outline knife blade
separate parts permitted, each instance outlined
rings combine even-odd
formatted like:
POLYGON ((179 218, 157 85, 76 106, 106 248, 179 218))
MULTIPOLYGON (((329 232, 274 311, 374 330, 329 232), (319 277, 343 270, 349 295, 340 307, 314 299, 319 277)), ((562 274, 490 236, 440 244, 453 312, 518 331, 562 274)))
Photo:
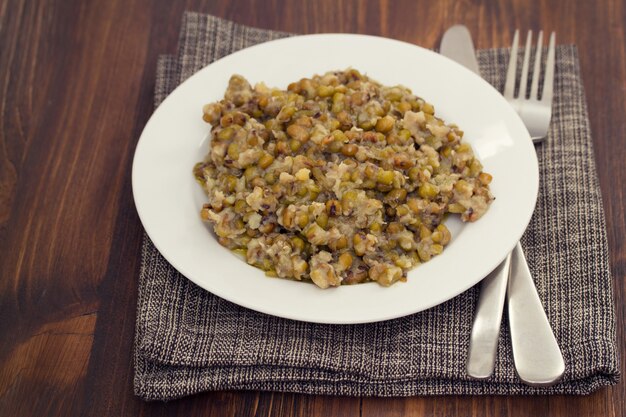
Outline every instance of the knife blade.
MULTIPOLYGON (((473 378, 480 379, 485 379, 490 377, 495 367, 503 308, 510 268, 510 255, 492 272, 481 281, 480 288, 480 293, 472 327, 469 350, 467 360, 467 374, 473 378)), ((466 26, 456 25, 448 29, 441 40, 440 53, 480 75, 480 71, 471 35, 466 26)))
POLYGON ((440 46, 440 54, 441 54, 455 61, 476 73, 476 74, 481 75, 475 53, 473 42, 469 30, 463 25, 456 25, 449 28, 444 34, 440 46))

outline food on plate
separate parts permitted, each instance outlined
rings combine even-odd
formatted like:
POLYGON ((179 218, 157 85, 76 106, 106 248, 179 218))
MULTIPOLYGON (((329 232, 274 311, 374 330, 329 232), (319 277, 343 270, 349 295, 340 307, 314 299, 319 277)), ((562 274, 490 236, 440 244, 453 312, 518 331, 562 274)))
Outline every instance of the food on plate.
POLYGON ((443 221, 448 213, 458 214, 463 221, 476 221, 486 212, 494 198, 488 186, 491 180, 457 126, 446 123, 435 115, 434 107, 402 86, 384 86, 353 68, 314 76, 291 83, 285 91, 260 83, 253 86, 239 74, 231 77, 223 99, 203 106, 203 119, 212 126, 212 137, 205 160, 195 165, 194 174, 209 198, 200 211, 202 219, 210 224, 222 245, 245 256, 248 263, 266 271, 267 275, 313 282, 321 288, 374 281, 386 287, 405 278, 408 270, 442 253, 452 236, 443 221))

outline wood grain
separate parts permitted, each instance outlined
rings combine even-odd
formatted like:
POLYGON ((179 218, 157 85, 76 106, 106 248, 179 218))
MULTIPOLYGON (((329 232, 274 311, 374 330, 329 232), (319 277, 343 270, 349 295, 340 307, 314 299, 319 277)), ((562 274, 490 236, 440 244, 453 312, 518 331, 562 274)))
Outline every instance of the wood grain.
POLYGON ((608 0, 595 2, 559 0, 492 2, 488 0, 444 0, 439 2, 331 0, 312 2, 290 0, 252 1, 146 0, 101 2, 73 0, 0 0, 0 272, 0 416, 72 415, 335 416, 468 416, 626 416, 624 383, 581 397, 477 397, 349 398, 251 392, 213 392, 165 403, 144 403, 132 395, 132 350, 139 258, 142 230, 133 203, 129 177, 135 144, 151 113, 157 55, 175 52, 182 13, 186 10, 205 12, 256 27, 301 33, 352 32, 387 36, 431 48, 437 46, 446 27, 459 22, 469 26, 478 48, 509 46, 514 28, 557 31, 559 43, 578 44, 606 216, 622 358, 626 352, 623 331, 626 313, 625 185, 626 171, 626 124, 624 120, 626 89, 626 9, 623 0, 608 0))

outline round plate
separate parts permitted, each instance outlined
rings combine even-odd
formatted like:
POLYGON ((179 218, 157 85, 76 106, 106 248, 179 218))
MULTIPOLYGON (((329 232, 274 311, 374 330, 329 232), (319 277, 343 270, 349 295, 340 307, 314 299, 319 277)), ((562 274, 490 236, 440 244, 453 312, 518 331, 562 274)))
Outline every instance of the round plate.
POLYGON ((497 266, 520 238, 530 219, 536 202, 538 186, 538 166, 534 148, 522 121, 498 92, 478 76, 456 63, 434 52, 408 43, 372 36, 340 34, 322 34, 281 39, 242 50, 215 62, 199 71, 179 86, 156 110, 143 131, 135 153, 132 177, 134 197, 139 216, 147 233, 158 250, 176 269, 193 282, 218 296, 245 307, 276 316, 312 322, 345 324, 380 321, 399 317, 430 308, 461 293, 479 281, 497 266), (203 104, 222 99, 229 79, 234 72, 245 76, 251 83, 264 82, 269 86, 284 88, 292 81, 333 70, 341 70, 353 67, 385 85, 403 84, 435 106, 436 114, 448 123, 456 123, 465 133, 464 137, 472 146, 487 172, 493 175, 492 191, 496 198, 488 212, 477 223, 463 224, 452 215, 446 222, 454 237, 442 254, 410 271, 407 282, 399 282, 388 288, 372 283, 321 290, 312 284, 268 277, 219 244, 200 219, 199 211, 206 197, 192 175, 193 165, 205 157, 210 126, 201 120, 203 104))

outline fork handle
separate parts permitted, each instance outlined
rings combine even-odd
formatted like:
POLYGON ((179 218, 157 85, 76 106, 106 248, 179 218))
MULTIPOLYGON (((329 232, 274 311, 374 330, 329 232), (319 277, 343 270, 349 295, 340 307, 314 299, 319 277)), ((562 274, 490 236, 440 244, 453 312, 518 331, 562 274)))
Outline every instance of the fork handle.
POLYGON ((491 376, 494 369, 501 324, 502 314, 509 273, 511 255, 509 254, 499 266, 482 280, 477 307, 470 337, 467 366, 467 374, 476 379, 485 379, 491 376))
POLYGON ((507 295, 508 311, 513 356, 517 372, 521 380, 531 386, 548 386, 558 382, 564 372, 565 368, 563 357, 542 305, 528 267, 520 244, 518 243, 512 253, 511 262, 511 272, 508 283, 507 295))

